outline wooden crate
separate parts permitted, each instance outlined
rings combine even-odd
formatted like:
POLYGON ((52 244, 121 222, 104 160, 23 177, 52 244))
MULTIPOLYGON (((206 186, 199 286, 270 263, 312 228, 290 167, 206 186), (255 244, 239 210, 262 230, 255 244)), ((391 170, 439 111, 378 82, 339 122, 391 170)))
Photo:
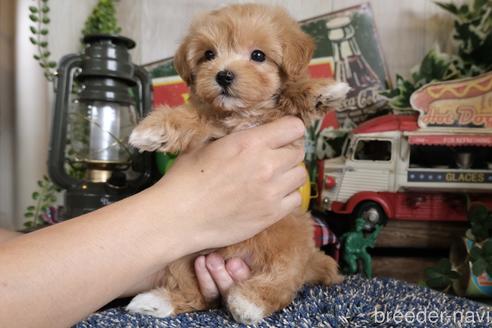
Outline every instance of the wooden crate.
POLYGON ((373 257, 373 270, 374 276, 379 276, 390 277, 414 283, 423 280, 424 276, 424 269, 435 264, 440 259, 448 256, 449 248, 451 244, 463 236, 468 226, 468 222, 439 222, 405 221, 389 221, 387 225, 382 230, 377 240, 375 247, 372 251, 373 257))

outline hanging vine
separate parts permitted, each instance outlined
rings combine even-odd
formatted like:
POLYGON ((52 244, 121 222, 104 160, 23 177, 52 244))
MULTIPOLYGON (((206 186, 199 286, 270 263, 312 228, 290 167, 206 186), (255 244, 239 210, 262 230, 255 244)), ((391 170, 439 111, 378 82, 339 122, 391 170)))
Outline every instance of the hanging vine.
POLYGON ((54 80, 55 72, 56 62, 51 59, 51 53, 48 49, 48 37, 50 20, 49 15, 50 9, 48 5, 48 0, 35 0, 35 5, 29 7, 29 18, 31 23, 30 28, 31 35, 29 38, 30 42, 36 47, 36 52, 33 56, 34 58, 39 64, 43 70, 45 78, 50 82, 54 80))

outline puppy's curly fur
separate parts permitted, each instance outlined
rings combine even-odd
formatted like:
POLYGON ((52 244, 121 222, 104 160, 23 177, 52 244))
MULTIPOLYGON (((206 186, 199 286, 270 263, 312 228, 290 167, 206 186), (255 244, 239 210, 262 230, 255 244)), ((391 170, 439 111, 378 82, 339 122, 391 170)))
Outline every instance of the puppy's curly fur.
MULTIPOLYGON (((314 42, 282 8, 251 4, 229 6, 203 15, 194 20, 188 34, 177 51, 174 62, 177 71, 191 89, 189 103, 173 109, 165 106, 153 112, 138 125, 130 137, 130 142, 139 149, 148 151, 181 152, 203 146, 208 142, 235 131, 266 123, 287 115, 299 116, 308 125, 313 118, 322 116, 341 101, 349 89, 347 85, 329 80, 311 80, 306 71, 314 49, 314 42)), ((224 258, 239 257, 246 259, 252 271, 252 277, 231 289, 224 301, 234 318, 241 323, 253 323, 289 304, 300 287, 307 282, 330 284, 342 281, 336 262, 314 247, 312 222, 308 214, 296 213, 288 216, 253 238, 238 244, 217 250, 224 258)), ((202 310, 218 306, 206 302, 199 290, 193 267, 194 255, 172 262, 163 272, 155 290, 136 296, 128 306, 127 310, 161 316, 167 316, 189 311, 202 310)))

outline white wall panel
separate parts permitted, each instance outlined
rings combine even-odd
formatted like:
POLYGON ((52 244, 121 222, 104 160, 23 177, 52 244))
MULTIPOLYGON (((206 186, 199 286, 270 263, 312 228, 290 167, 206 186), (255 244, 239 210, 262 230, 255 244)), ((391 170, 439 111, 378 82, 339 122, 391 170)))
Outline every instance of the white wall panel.
MULTIPOLYGON (((30 203, 30 196, 36 185, 36 181, 46 170, 46 161, 53 94, 51 86, 44 81, 41 70, 32 58, 34 49, 28 41, 28 6, 33 1, 27 0, 18 0, 16 11, 16 40, 7 40, 5 44, 15 45, 17 53, 16 60, 17 95, 10 95, 10 105, 15 98, 17 102, 15 113, 16 120, 15 129, 5 129, 3 120, 0 148, 0 176, 4 182, 10 177, 10 188, 2 185, 0 207, 0 225, 11 226, 8 216, 14 215, 19 228, 25 206, 30 203), (13 156, 13 151, 11 146, 14 135, 17 140, 14 163, 9 162, 5 156, 13 156), (8 197, 7 190, 15 190, 15 197, 8 197)), ((452 17, 439 8, 431 0, 370 0, 374 13, 387 63, 392 77, 396 72, 407 76, 409 69, 419 62, 427 51, 436 43, 444 49, 450 49, 452 17)), ((120 0, 117 4, 119 21, 123 28, 122 34, 131 37, 137 42, 138 46, 133 52, 134 61, 138 63, 146 63, 172 56, 185 32, 193 15, 203 11, 210 10, 226 4, 244 2, 239 0, 120 0)), ((97 0, 50 0, 51 14, 50 36, 49 40, 54 59, 59 60, 62 55, 78 51, 80 34, 84 22, 97 0)), ((296 19, 301 20, 364 2, 360 0, 261 0, 256 2, 271 4, 279 4, 285 6, 296 19)), ((1 88, 2 105, 13 89, 1 88)), ((4 81, 8 81, 9 71, 8 66, 3 66, 1 73, 4 81)), ((13 118, 3 114, 2 118, 11 122, 13 118)), ((12 0, 0 0, 4 5, 12 0)))
POLYGON ((14 124, 15 116, 14 87, 14 64, 15 24, 14 20, 15 14, 15 2, 10 0, 0 0, 0 227, 13 228, 14 224, 13 220, 15 207, 14 202, 15 198, 14 177, 15 172, 14 159, 15 155, 14 148, 14 124))
MULTIPOLYGON (((392 77, 396 72, 407 76, 409 70, 420 61, 425 54, 434 44, 439 44, 444 49, 450 48, 452 17, 429 0, 370 0, 373 9, 387 63, 392 77)), ((137 41, 138 47, 133 57, 140 63, 147 63, 172 56, 187 28, 193 15, 203 11, 210 10, 225 4, 247 2, 234 0, 143 0, 139 1, 131 0, 119 0, 119 17, 124 33, 137 41)), ((279 4, 285 6, 296 19, 301 20, 362 3, 368 1, 354 0, 262 0, 253 2, 272 4, 279 4)))

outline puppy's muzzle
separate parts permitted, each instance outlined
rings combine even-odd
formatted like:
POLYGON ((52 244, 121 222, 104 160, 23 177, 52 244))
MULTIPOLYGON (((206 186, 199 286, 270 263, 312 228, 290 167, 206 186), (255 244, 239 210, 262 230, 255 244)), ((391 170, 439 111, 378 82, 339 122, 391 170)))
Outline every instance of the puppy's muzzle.
POLYGON ((228 70, 221 70, 223 71, 219 71, 216 76, 216 82, 221 86, 224 88, 226 88, 231 85, 235 77, 233 73, 234 72, 232 72, 228 70))

